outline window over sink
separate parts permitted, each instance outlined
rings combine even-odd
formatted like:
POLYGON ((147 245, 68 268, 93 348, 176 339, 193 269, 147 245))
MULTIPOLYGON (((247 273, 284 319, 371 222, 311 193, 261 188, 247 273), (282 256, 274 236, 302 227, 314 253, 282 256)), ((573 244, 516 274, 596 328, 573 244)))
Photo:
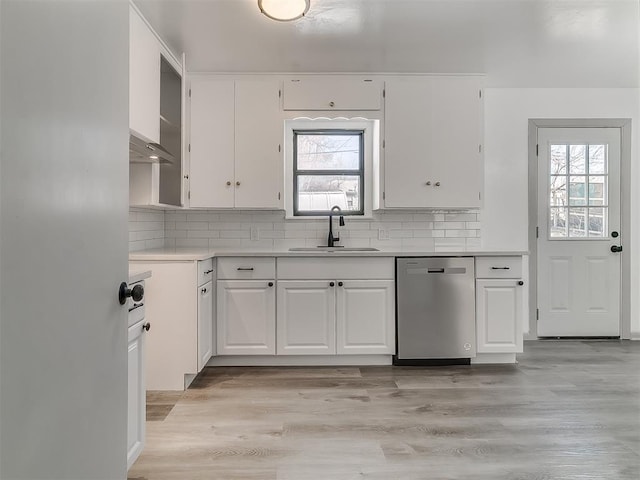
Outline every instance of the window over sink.
POLYGON ((366 217, 371 216, 373 165, 378 156, 379 141, 378 128, 379 120, 358 119, 319 119, 299 118, 285 121, 285 152, 286 176, 285 201, 288 218, 300 218, 314 216, 328 216, 332 207, 339 206, 343 215, 366 217))

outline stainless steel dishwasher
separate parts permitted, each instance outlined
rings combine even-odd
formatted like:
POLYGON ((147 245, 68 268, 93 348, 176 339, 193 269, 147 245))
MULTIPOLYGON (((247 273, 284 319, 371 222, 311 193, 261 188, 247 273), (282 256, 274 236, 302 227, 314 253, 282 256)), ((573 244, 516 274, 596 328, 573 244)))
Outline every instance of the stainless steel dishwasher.
POLYGON ((476 356, 474 259, 469 257, 439 257, 403 258, 396 259, 397 333, 397 353, 393 359, 395 365, 453 364, 469 364, 471 358, 476 356))

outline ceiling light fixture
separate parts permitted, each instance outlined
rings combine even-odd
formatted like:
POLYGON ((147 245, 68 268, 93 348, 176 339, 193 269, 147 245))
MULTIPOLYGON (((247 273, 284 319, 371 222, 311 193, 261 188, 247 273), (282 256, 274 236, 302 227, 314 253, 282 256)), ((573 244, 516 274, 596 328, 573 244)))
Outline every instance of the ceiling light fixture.
POLYGON ((258 7, 263 14, 271 19, 278 21, 292 21, 303 17, 309 9, 310 5, 310 0, 258 0, 258 7))

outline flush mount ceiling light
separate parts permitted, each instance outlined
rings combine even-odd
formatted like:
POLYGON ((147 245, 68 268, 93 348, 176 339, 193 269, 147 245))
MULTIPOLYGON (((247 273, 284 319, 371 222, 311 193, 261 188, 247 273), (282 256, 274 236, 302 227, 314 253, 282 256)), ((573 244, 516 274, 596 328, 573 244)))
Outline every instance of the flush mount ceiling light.
POLYGON ((258 0, 258 6, 261 12, 266 16, 277 21, 291 21, 303 17, 309 9, 310 5, 310 0, 258 0))

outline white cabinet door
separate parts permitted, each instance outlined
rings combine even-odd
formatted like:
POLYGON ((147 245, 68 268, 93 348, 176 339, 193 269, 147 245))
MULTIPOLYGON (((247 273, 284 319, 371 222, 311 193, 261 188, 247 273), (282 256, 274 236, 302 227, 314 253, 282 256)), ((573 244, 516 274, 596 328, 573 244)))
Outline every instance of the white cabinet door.
POLYGON ((213 282, 210 281, 198 288, 198 323, 197 338, 198 344, 197 348, 198 362, 198 372, 202 370, 213 354, 213 336, 212 332, 213 318, 213 282))
POLYGON ((395 312, 394 301, 395 293, 393 280, 347 280, 337 282, 337 354, 395 354, 395 327, 394 316, 395 312))
POLYGON ((397 77, 388 79, 386 83, 385 120, 385 207, 423 207, 456 208, 480 206, 483 181, 481 142, 482 135, 481 84, 480 77, 470 76, 436 76, 430 77, 397 77))
POLYGON ((477 279, 476 284, 476 303, 477 353, 515 353, 522 352, 523 342, 522 330, 523 298, 524 287, 519 285, 517 279, 477 279))
POLYGON ((143 328, 144 320, 143 320, 131 326, 128 330, 128 408, 127 453, 127 468, 130 468, 143 450, 145 441, 146 401, 146 392, 144 378, 144 341, 143 328))
POLYGON ((204 78, 196 77, 191 79, 190 124, 191 136, 190 135, 189 201, 190 207, 234 207, 234 171, 234 80, 204 78))
POLYGON ((335 330, 336 326, 335 301, 335 281, 319 280, 321 281, 279 281, 277 287, 277 355, 336 354, 335 330))
POLYGON ((276 353, 276 345, 275 304, 276 292, 274 280, 256 280, 246 281, 238 280, 222 281, 218 280, 217 285, 217 354, 222 355, 240 355, 263 354, 272 355, 276 353))
POLYGON ((382 95, 383 81, 362 77, 343 77, 319 76, 317 77, 310 77, 289 79, 285 81, 283 106, 284 110, 380 110, 382 106, 382 95))
POLYGON ((129 54, 130 98, 129 125, 131 130, 153 142, 160 143, 160 65, 161 57, 160 44, 145 22, 134 9, 130 6, 130 45, 129 54))
POLYGON ((283 137, 283 123, 280 107, 279 90, 281 85, 277 80, 235 80, 235 206, 241 208, 282 208, 283 200, 281 193, 283 188, 283 175, 281 145, 283 137))

